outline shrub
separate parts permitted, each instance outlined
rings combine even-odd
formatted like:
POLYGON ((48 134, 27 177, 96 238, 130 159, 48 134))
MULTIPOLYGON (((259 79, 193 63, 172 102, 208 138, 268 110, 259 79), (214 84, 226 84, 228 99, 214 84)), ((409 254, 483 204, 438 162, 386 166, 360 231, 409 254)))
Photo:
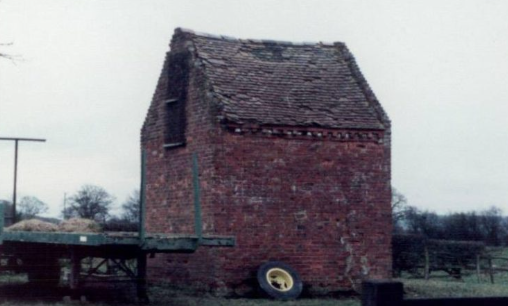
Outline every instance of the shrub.
POLYGON ((483 242, 467 241, 434 240, 427 240, 427 246, 430 258, 430 265, 432 269, 446 269, 462 267, 465 268, 469 265, 476 265, 477 256, 485 252, 485 246, 483 242))
POLYGON ((417 273, 417 269, 424 266, 425 260, 424 253, 425 255, 426 238, 422 235, 393 235, 392 238, 393 266, 394 275, 399 276, 402 271, 409 271, 414 274, 417 273))

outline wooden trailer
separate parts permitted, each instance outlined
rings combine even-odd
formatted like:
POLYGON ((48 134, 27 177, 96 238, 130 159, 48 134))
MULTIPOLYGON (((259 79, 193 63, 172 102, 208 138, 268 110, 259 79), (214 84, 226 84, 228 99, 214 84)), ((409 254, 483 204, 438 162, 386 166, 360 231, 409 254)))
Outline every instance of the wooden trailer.
POLYGON ((146 282, 146 269, 147 257, 156 253, 192 253, 199 247, 232 247, 235 243, 234 237, 206 236, 202 234, 202 226, 200 206, 200 192, 198 176, 197 158, 194 154, 193 163, 195 233, 191 235, 177 235, 145 233, 145 204, 144 199, 145 189, 144 158, 142 164, 140 222, 139 231, 135 233, 123 233, 116 232, 94 233, 33 232, 23 231, 4 231, 4 208, 0 204, 0 251, 5 263, 1 268, 26 273, 29 281, 40 286, 57 286, 60 280, 61 270, 61 259, 65 259, 69 264, 69 287, 76 292, 84 281, 97 275, 102 271, 107 270, 120 271, 123 277, 135 282, 137 286, 137 296, 142 301, 148 301, 146 282))

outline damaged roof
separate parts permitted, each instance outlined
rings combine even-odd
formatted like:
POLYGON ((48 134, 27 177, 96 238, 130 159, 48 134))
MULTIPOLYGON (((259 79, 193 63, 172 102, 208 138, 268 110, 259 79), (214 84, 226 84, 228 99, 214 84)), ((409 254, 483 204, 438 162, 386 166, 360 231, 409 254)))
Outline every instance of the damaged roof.
POLYGON ((222 109, 222 119, 227 123, 284 126, 304 126, 311 127, 369 129, 384 129, 389 127, 390 121, 359 70, 353 57, 344 43, 297 43, 261 40, 248 40, 197 33, 188 30, 176 29, 190 35, 195 48, 195 53, 205 67, 206 74, 222 109))

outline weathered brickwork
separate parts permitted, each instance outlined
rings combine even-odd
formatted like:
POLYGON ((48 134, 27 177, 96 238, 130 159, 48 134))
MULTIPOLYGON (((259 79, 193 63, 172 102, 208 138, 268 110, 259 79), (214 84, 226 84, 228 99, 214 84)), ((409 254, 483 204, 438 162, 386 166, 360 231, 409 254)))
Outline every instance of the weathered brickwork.
MULTIPOLYGON (((389 121, 354 63, 344 59, 345 67, 349 67, 347 77, 354 80, 367 99, 363 106, 355 108, 345 120, 355 122, 354 112, 365 108, 369 114, 360 116, 356 123, 339 127, 341 117, 330 117, 324 124, 286 124, 276 125, 277 117, 272 115, 269 124, 242 121, 242 112, 234 112, 233 101, 221 102, 219 79, 209 76, 218 71, 204 63, 200 49, 208 37, 184 31, 177 31, 171 45, 171 56, 167 57, 142 133, 142 147, 147 150, 147 228, 148 232, 192 233, 194 229, 191 165, 191 154, 196 152, 199 161, 203 220, 203 232, 207 234, 236 236, 237 245, 233 248, 200 247, 195 254, 158 255, 148 262, 151 280, 169 281, 176 285, 191 286, 226 294, 233 293, 242 294, 247 291, 258 267, 268 260, 283 261, 293 266, 301 275, 307 289, 315 293, 351 289, 361 280, 367 278, 387 278, 391 275, 390 140, 389 121), (187 89, 183 99, 186 120, 184 145, 170 148, 163 148, 168 139, 167 128, 172 116, 167 107, 168 92, 178 92, 178 82, 172 81, 168 68, 175 67, 189 67, 187 89), (185 64, 177 65, 170 61, 184 58, 185 64), (336 127, 326 126, 328 122, 339 122, 336 127), (180 52, 188 52, 189 56, 174 56, 180 52)), ((209 38, 210 44, 233 43, 231 39, 209 38)), ((314 111, 312 121, 319 122, 314 111)), ((250 120, 255 111, 244 117, 250 120)), ((293 120, 303 122, 304 116, 293 120)))

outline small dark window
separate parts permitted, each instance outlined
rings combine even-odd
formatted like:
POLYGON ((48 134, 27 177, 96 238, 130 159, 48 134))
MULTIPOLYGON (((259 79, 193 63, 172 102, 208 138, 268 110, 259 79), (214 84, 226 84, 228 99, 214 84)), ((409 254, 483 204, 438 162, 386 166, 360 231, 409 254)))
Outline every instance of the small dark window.
POLYGON ((170 55, 167 73, 168 81, 168 85, 166 94, 166 98, 163 102, 165 106, 167 117, 166 123, 165 142, 164 147, 168 149, 185 145, 186 113, 185 111, 186 105, 188 82, 188 53, 175 53, 170 55))

